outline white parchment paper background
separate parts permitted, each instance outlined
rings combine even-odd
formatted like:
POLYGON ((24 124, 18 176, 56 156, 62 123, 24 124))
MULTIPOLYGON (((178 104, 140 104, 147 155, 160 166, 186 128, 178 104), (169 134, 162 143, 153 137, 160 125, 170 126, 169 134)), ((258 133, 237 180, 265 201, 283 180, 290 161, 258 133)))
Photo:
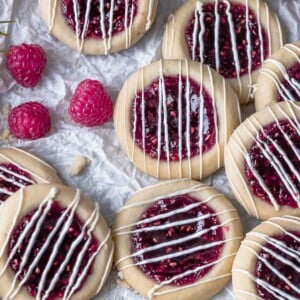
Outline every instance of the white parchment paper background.
MULTIPOLYGON (((67 109, 69 101, 78 83, 82 80, 88 78, 97 79, 105 85, 114 100, 123 83, 128 76, 139 68, 148 64, 160 56, 160 45, 165 24, 168 17, 179 6, 186 1, 180 0, 159 0, 159 5, 157 19, 151 30, 146 34, 142 40, 129 50, 106 57, 85 57, 70 49, 49 35, 46 27, 38 14, 38 0, 0 0, 0 20, 15 20, 15 24, 5 25, 0 24, 0 31, 8 31, 10 35, 6 38, 0 38, 0 49, 7 48, 10 44, 29 43, 39 43, 44 49, 47 56, 48 62, 40 84, 32 90, 22 88, 16 84, 9 75, 3 63, 3 54, 0 54, 0 109, 4 104, 9 103, 13 106, 29 100, 38 100, 48 107, 51 112, 54 132, 47 137, 36 141, 26 142, 13 140, 5 141, 0 141, 0 144, 8 144, 18 146, 40 156, 55 167, 65 184, 81 189, 90 198, 100 203, 102 214, 111 225, 118 210, 135 191, 158 181, 137 171, 122 152, 118 144, 112 122, 100 127, 93 129, 82 128, 73 123, 68 116, 67 109), (73 157, 79 154, 84 155, 90 158, 92 163, 80 177, 70 177, 70 168, 73 157)), ((268 0, 269 5, 277 12, 287 34, 288 41, 294 41, 300 38, 300 0, 268 0)), ((239 210, 246 232, 258 223, 254 218, 248 217, 245 212, 235 201, 228 185, 224 170, 221 170, 206 180, 232 200, 239 210)), ((116 285, 116 272, 113 272, 103 291, 95 298, 111 300, 123 299, 138 300, 142 298, 132 291, 116 285)), ((233 298, 230 285, 213 299, 225 300, 233 298)), ((6 126, 6 120, 0 113, 0 133, 6 126)), ((245 116, 253 110, 253 106, 243 109, 245 116)))

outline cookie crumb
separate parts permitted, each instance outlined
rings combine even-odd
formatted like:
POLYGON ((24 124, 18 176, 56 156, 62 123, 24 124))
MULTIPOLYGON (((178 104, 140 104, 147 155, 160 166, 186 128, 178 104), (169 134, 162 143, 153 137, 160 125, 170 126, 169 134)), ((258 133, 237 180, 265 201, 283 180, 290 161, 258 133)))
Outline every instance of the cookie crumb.
POLYGON ((129 284, 125 281, 123 280, 117 279, 117 282, 118 286, 126 288, 131 288, 129 284))
POLYGON ((10 111, 10 104, 6 103, 2 105, 1 112, 3 116, 7 119, 10 111))
POLYGON ((10 133, 9 129, 4 129, 2 133, 1 134, 0 139, 2 140, 9 139, 11 137, 11 133, 10 133))
POLYGON ((72 176, 76 176, 80 174, 91 162, 87 157, 80 155, 74 158, 71 170, 71 174, 72 176))

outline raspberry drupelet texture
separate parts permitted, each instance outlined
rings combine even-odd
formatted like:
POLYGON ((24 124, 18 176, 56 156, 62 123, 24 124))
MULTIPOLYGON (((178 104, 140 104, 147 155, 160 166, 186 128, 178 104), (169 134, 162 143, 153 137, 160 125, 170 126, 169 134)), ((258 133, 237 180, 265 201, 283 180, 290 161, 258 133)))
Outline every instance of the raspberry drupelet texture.
POLYGON ((36 86, 39 82, 41 78, 41 74, 47 62, 46 56, 44 51, 41 46, 34 44, 22 44, 20 45, 12 45, 8 48, 8 52, 6 56, 6 65, 10 73, 17 83, 26 88, 32 88, 36 86))
POLYGON ((11 134, 16 137, 20 139, 37 139, 43 137, 47 134, 50 129, 51 123, 49 112, 46 107, 39 103, 40 102, 31 101, 19 105, 13 108, 10 113, 8 117, 8 123, 11 134))
POLYGON ((78 86, 72 99, 68 110, 71 117, 75 122, 80 124, 86 126, 90 127, 100 125, 108 121, 112 117, 113 107, 112 101, 101 83, 95 80, 88 79, 81 82, 78 86))

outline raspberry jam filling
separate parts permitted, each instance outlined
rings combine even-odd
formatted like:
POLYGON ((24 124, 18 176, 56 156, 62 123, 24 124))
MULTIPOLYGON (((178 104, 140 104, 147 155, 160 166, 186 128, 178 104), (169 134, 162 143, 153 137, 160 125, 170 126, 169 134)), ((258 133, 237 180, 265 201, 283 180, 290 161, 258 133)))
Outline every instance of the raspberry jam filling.
POLYGON ((26 172, 22 170, 15 165, 10 163, 8 164, 0 164, 0 203, 5 201, 9 196, 17 191, 22 187, 30 185, 34 183, 29 173, 26 172))
MULTIPOLYGON (((86 274, 83 267, 87 266, 90 259, 97 250, 98 244, 97 240, 93 236, 88 240, 89 236, 85 227, 85 236, 75 244, 75 240, 79 237, 83 229, 83 223, 76 214, 71 220, 71 223, 66 231, 62 229, 68 219, 69 213, 65 217, 63 223, 59 228, 50 241, 48 239, 57 224, 59 219, 66 210, 60 206, 57 202, 53 202, 50 209, 42 223, 41 227, 37 226, 45 209, 45 204, 41 212, 34 211, 25 216, 14 230, 10 237, 8 255, 12 255, 9 265, 11 269, 18 275, 18 280, 21 281, 26 277, 24 286, 33 297, 37 297, 38 292, 38 288, 42 281, 42 277, 46 275, 41 295, 44 296, 52 281, 57 274, 61 271, 60 276, 48 295, 47 300, 62 299, 70 282, 75 282, 84 272, 84 278, 80 285, 75 289, 78 291, 91 273, 91 266, 86 274), (71 250, 72 245, 76 246, 72 253, 71 257, 67 260, 67 255, 71 250), (26 232, 25 237, 19 245, 18 242, 25 230, 26 232), (72 279, 72 272, 77 269, 76 280, 72 279), (64 231, 66 234, 60 243, 59 239, 64 231), (51 254, 56 253, 53 261, 51 264, 51 254), (34 219, 33 226, 29 227, 29 222, 34 219), (64 269, 60 271, 60 267, 66 262, 64 269), (34 218, 36 213, 38 213, 38 219, 34 218), (46 248, 43 248, 46 242, 48 244, 46 248), (88 243, 86 252, 84 246, 88 243), (47 274, 46 267, 50 267, 47 274), (81 259, 78 257, 83 253, 81 259), (34 236, 37 230, 37 234, 34 239, 34 236), (50 261, 51 265, 47 265, 50 261)), ((70 287, 73 288, 74 284, 70 287)))
POLYGON ((75 5, 77 2, 78 19, 75 15, 76 9, 74 9, 74 0, 61 0, 62 13, 65 18, 67 24, 76 32, 76 27, 79 37, 81 37, 83 33, 85 38, 100 38, 107 37, 111 34, 112 36, 116 34, 124 31, 131 26, 132 23, 137 14, 138 4, 138 0, 114 0, 114 9, 111 9, 111 0, 101 0, 103 2, 103 9, 99 0, 92 0, 89 8, 87 0, 75 0, 75 5), (86 22, 86 14, 90 12, 86 22))
POLYGON ((143 272, 145 274, 159 283, 169 280, 179 275, 180 277, 175 279, 171 280, 170 285, 181 286, 194 283, 208 273, 211 269, 216 261, 220 257, 223 247, 223 232, 218 218, 214 215, 215 213, 211 208, 186 194, 160 200, 147 209, 142 215, 138 225, 136 225, 131 236, 132 254, 142 250, 145 253, 134 256, 135 262, 143 272), (162 215, 159 219, 147 221, 141 223, 142 220, 162 215), (186 272, 190 274, 180 276, 186 272), (156 249, 150 249, 150 247, 156 247, 156 249), (160 248, 159 244, 164 244, 160 248), (203 250, 198 248, 203 246, 203 250))
POLYGON ((181 76, 182 89, 179 94, 180 81, 179 76, 164 76, 164 85, 161 83, 161 90, 165 90, 165 95, 160 95, 160 79, 153 81, 144 91, 144 96, 142 91, 138 92, 132 105, 131 114, 131 131, 136 144, 146 153, 152 158, 163 160, 177 161, 199 155, 201 150, 203 154, 208 151, 215 145, 216 141, 215 115, 212 100, 208 93, 203 89, 193 80, 189 78, 189 101, 188 103, 185 96, 187 93, 187 79, 181 76), (199 95, 202 91, 202 97, 199 95))
POLYGON ((202 7, 203 22, 199 12, 196 20, 194 14, 187 26, 185 32, 185 38, 191 59, 210 65, 212 68, 217 69, 217 61, 220 61, 219 69, 219 73, 226 78, 235 78, 238 76, 234 56, 235 49, 233 49, 232 38, 236 39, 236 52, 238 56, 240 67, 240 76, 247 74, 249 71, 249 63, 251 63, 251 73, 262 65, 262 57, 266 58, 269 52, 268 43, 268 37, 264 29, 259 26, 255 13, 249 8, 249 21, 246 20, 246 7, 241 4, 235 4, 231 3, 230 11, 233 23, 234 37, 231 34, 229 18, 226 13, 227 8, 227 4, 219 2, 218 6, 219 24, 219 34, 217 38, 218 46, 219 51, 216 51, 215 42, 215 34, 216 22, 215 3, 204 4, 202 7), (248 24, 251 49, 251 62, 248 61, 247 32, 247 26, 248 24), (262 42, 260 38, 260 27, 261 28, 262 42), (205 25, 201 32, 201 24, 205 25), (197 27, 195 31, 195 25, 195 19, 197 27), (263 53, 261 53, 261 47, 263 47, 263 53), (218 58, 216 61, 216 54, 218 58))
MULTIPOLYGON (((272 237, 272 243, 267 243, 264 247, 273 252, 273 253, 262 249, 259 256, 267 261, 275 270, 292 284, 299 288, 300 273, 296 270, 300 268, 299 258, 300 244, 300 232, 289 232, 297 238, 287 234, 275 236, 272 237), (275 246, 276 243, 280 244, 280 248, 275 246), (284 263, 288 260, 289 264, 284 263), (283 249, 289 250, 284 252, 283 249)), ((277 288, 280 292, 288 294, 290 297, 289 299, 300 299, 300 293, 299 293, 276 274, 265 263, 258 259, 256 262, 255 275, 260 279, 267 283, 272 287, 277 288)), ((274 296, 274 290, 272 295, 271 291, 262 287, 261 285, 257 284, 256 285, 257 292, 261 299, 268 300, 275 300, 280 299, 274 296)), ((275 293, 278 297, 281 295, 276 293, 275 293)), ((288 297, 283 298, 288 300, 288 297)))
POLYGON ((295 125, 286 120, 279 121, 279 127, 276 122, 275 122, 268 125, 263 128, 264 132, 260 131, 258 137, 261 142, 259 143, 272 158, 277 158, 276 167, 273 166, 268 158, 264 155, 262 150, 258 146, 256 142, 254 142, 248 152, 249 157, 252 165, 258 174, 255 176, 247 162, 245 162, 245 171, 248 182, 254 195, 267 202, 271 203, 270 197, 267 193, 267 189, 271 193, 273 197, 280 206, 289 206, 293 208, 299 207, 295 199, 299 199, 300 184, 294 171, 293 166, 298 173, 300 172, 300 166, 297 154, 300 150, 300 137, 295 125), (265 188, 260 184, 258 179, 262 179, 267 188, 265 188))
POLYGON ((289 81, 285 79, 286 80, 283 80, 281 84, 283 88, 281 88, 282 93, 286 96, 284 97, 279 92, 278 97, 278 101, 284 101, 285 97, 286 98, 290 100, 293 99, 296 101, 300 101, 300 95, 299 97, 300 87, 299 89, 300 83, 300 63, 295 63, 291 68, 287 70, 287 73, 289 77, 289 81))

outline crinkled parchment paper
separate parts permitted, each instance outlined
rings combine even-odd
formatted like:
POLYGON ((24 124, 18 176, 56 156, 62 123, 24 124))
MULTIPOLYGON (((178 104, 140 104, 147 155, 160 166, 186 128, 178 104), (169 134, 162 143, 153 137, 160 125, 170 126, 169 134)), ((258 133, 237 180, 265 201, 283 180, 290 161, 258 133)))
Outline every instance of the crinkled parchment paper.
MULTIPOLYGON (((139 68, 146 65, 160 57, 160 49, 163 30, 168 17, 184 0, 160 0, 157 18, 151 30, 145 35, 143 39, 129 50, 106 57, 88 57, 80 55, 49 35, 47 30, 38 13, 38 0, 0 0, 0 20, 16 20, 14 24, 6 25, 0 24, 0 31, 8 31, 9 37, 0 39, 0 48, 7 48, 10 44, 29 43, 37 43, 43 46, 47 54, 48 62, 40 84, 32 90, 22 88, 15 83, 9 75, 3 63, 3 55, 0 53, 0 108, 9 103, 14 106, 25 101, 34 100, 40 101, 50 109, 52 117, 53 131, 48 137, 34 141, 27 142, 12 140, 1 140, 0 144, 6 144, 18 146, 40 156, 55 167, 65 184, 81 189, 90 198, 100 203, 102 213, 107 221, 111 225, 118 210, 134 192, 158 181, 143 174, 136 170, 123 153, 119 147, 112 122, 100 127, 93 129, 79 127, 71 121, 67 113, 68 104, 72 94, 80 81, 87 78, 97 79, 105 85, 114 100, 125 79, 139 68), (92 161, 91 165, 78 177, 70 177, 72 159, 78 155, 84 155, 92 161)), ((294 41, 300 38, 300 0, 268 0, 269 4, 278 14, 287 34, 288 41, 294 41)), ((232 200, 240 212, 246 232, 258 223, 254 218, 249 217, 246 213, 235 201, 228 185, 224 170, 220 171, 205 180, 232 200)), ((95 299, 124 299, 137 300, 142 299, 134 291, 118 286, 116 272, 113 272, 104 289, 95 299)), ((225 300, 233 298, 231 286, 229 284, 215 299, 225 300)), ((4 115, 0 113, 0 133, 6 126, 6 121, 4 115)), ((254 111, 252 106, 242 109, 245 116, 254 111)))

